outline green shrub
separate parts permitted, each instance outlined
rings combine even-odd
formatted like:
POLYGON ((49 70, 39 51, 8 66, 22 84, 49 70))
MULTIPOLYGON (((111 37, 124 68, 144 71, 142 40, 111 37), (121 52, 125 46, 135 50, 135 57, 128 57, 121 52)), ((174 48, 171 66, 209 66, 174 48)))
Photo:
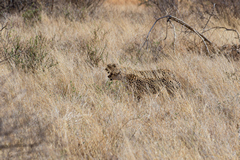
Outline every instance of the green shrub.
POLYGON ((30 8, 24 11, 22 15, 22 16, 24 19, 25 24, 29 24, 32 25, 36 23, 36 22, 40 22, 41 20, 41 16, 40 12, 41 14, 41 10, 40 6, 39 8, 30 7, 30 8))
POLYGON ((17 68, 22 70, 27 73, 27 72, 31 72, 33 73, 40 69, 44 72, 47 67, 47 69, 52 67, 56 65, 58 63, 52 58, 54 57, 49 56, 47 52, 46 45, 47 40, 42 35, 38 35, 25 42, 21 42, 19 37, 13 39, 12 43, 12 47, 4 48, 5 55, 6 59, 8 59, 9 62, 13 63, 16 67, 17 68), (9 58, 6 57, 11 57, 9 58))

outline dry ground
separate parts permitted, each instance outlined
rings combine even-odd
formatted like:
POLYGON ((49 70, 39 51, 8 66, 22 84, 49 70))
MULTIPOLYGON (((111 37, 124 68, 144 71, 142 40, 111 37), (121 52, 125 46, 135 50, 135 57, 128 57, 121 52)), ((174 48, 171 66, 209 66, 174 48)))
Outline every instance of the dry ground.
MULTIPOLYGON (((35 72, 26 72, 10 60, 0 64, 0 158, 5 159, 240 159, 240 141, 239 137, 240 113, 240 77, 239 62, 228 60, 223 56, 215 56, 211 58, 203 54, 200 46, 195 46, 194 41, 200 41, 197 37, 175 24, 177 35, 173 51, 173 30, 169 24, 168 39, 164 41, 166 25, 164 21, 157 25, 150 38, 149 50, 144 49, 140 54, 137 50, 143 43, 148 32, 155 20, 156 13, 150 8, 137 7, 136 5, 116 6, 105 4, 92 17, 87 15, 83 20, 76 20, 70 9, 69 15, 55 17, 41 12, 42 21, 28 26, 20 15, 9 15, 9 27, 1 32, 1 49, 8 46, 10 51, 15 37, 20 36, 20 43, 25 43, 39 34, 47 40, 45 48, 49 58, 53 59, 59 63, 42 71, 41 66, 35 72), (141 70, 165 68, 182 75, 195 89, 190 93, 170 99, 164 92, 162 98, 156 95, 144 97, 140 102, 136 102, 131 94, 125 91, 124 86, 118 82, 110 82, 104 69, 107 63, 117 63, 123 66, 141 70), (189 46, 195 49, 189 51, 189 46)), ((237 43, 233 33, 216 31, 204 34, 211 40, 218 45, 237 43)), ((207 20, 196 19, 197 15, 192 15, 183 9, 186 13, 185 21, 198 29, 207 20)), ((223 21, 212 20, 208 27, 216 25, 230 27, 223 21)), ((233 19, 235 26, 240 23, 240 19, 233 19)), ((44 64, 50 63, 45 60, 44 64)))

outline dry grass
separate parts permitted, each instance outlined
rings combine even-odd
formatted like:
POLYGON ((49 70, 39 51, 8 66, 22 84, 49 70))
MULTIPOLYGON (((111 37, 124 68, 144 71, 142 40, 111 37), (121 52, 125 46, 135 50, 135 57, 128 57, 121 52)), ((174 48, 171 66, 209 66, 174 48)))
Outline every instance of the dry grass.
MULTIPOLYGON (((0 154, 1 159, 240 159, 240 141, 238 132, 240 123, 240 77, 239 62, 229 61, 223 56, 216 56, 210 58, 196 51, 187 52, 188 45, 193 45, 188 38, 200 42, 194 35, 183 33, 180 26, 176 25, 177 37, 174 55, 173 50, 173 34, 170 28, 167 41, 161 41, 166 34, 159 23, 150 38, 152 42, 148 51, 143 49, 143 56, 139 59, 137 50, 143 42, 145 37, 154 21, 154 13, 150 9, 131 5, 127 6, 114 6, 106 3, 93 17, 87 16, 84 21, 71 20, 62 16, 55 18, 42 11, 41 16, 41 21, 32 26, 25 24, 23 18, 18 15, 9 15, 9 27, 1 32, 1 49, 7 46, 11 48, 11 43, 6 43, 10 31, 13 38, 19 36, 23 44, 33 37, 40 34, 47 39, 46 47, 49 57, 53 57, 59 64, 43 71, 39 69, 35 72, 25 72, 10 60, 0 65, 0 154), (166 68, 182 75, 194 87, 194 91, 183 96, 172 99, 165 94, 161 97, 155 96, 145 96, 140 102, 136 102, 131 94, 127 93, 121 83, 107 81, 107 74, 104 70, 107 63, 118 63, 125 66, 140 70, 162 68, 166 68), (163 50, 159 51, 162 45, 163 50)), ((224 32, 209 32, 205 35, 219 45, 230 43, 234 36, 224 32)), ((190 15, 187 23, 197 26, 199 22, 190 15)), ((213 20, 211 25, 225 24, 213 20)), ((240 23, 239 19, 236 19, 236 24, 240 23)))
POLYGON ((122 5, 129 4, 135 4, 136 5, 140 2, 137 0, 106 0, 107 3, 113 4, 117 4, 120 5, 118 4, 122 5))

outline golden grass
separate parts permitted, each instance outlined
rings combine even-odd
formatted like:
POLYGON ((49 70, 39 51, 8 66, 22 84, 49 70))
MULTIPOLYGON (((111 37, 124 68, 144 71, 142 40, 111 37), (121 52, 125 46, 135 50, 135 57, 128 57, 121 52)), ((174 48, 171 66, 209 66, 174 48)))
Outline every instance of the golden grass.
MULTIPOLYGON (((187 52, 186 48, 188 41, 184 41, 187 36, 179 34, 181 27, 176 25, 178 35, 174 54, 172 48, 172 30, 169 31, 168 39, 166 43, 165 51, 166 57, 161 55, 157 58, 148 51, 144 50, 144 54, 140 62, 137 58, 137 46, 143 44, 145 37, 154 21, 153 14, 148 8, 139 8, 135 6, 112 6, 106 3, 99 12, 98 18, 92 18, 87 16, 85 21, 71 21, 63 17, 54 18, 42 12, 42 21, 32 26, 25 25, 22 18, 16 15, 9 16, 12 27, 11 31, 12 37, 19 35, 23 42, 41 33, 48 40, 47 51, 58 61, 58 65, 44 72, 26 73, 5 62, 0 65, 0 104, 1 108, 0 117, 0 156, 4 159, 24 159, 28 158, 35 159, 240 159, 240 142, 238 133, 240 122, 240 85, 239 62, 229 62, 224 56, 216 56, 212 58, 193 52, 187 52), (125 92, 124 86, 119 82, 109 82, 104 67, 109 63, 116 63, 139 70, 166 68, 183 76, 194 88, 191 94, 183 94, 183 97, 170 98, 163 93, 163 98, 156 95, 144 97, 140 102, 136 102, 131 94, 125 92), (98 55, 103 51, 102 60, 94 65, 90 62, 89 55, 93 50, 98 55)), ((219 45, 228 43, 232 36, 228 34, 220 39, 223 33, 216 32, 205 35, 219 45)), ((158 24, 151 37, 155 42, 161 39, 165 33, 158 24)), ((190 16, 188 23, 197 25, 199 23, 190 16)), ((6 38, 6 33, 10 30, 3 30, 1 34, 2 38, 6 38)), ((193 39, 194 35, 187 35, 193 39)))

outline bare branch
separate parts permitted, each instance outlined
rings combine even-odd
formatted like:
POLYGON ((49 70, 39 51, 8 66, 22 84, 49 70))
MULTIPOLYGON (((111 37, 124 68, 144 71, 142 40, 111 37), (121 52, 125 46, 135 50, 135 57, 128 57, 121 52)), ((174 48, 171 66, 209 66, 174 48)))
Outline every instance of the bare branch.
POLYGON ((236 33, 237 34, 237 38, 239 41, 240 43, 240 37, 238 31, 234 29, 229 29, 225 27, 220 27, 216 26, 218 27, 213 27, 202 32, 203 33, 204 33, 213 29, 225 29, 227 31, 232 31, 236 33))
POLYGON ((215 9, 215 5, 217 4, 214 3, 212 12, 204 28, 203 27, 203 32, 207 26, 207 24, 208 24, 210 20, 213 15, 215 9))

